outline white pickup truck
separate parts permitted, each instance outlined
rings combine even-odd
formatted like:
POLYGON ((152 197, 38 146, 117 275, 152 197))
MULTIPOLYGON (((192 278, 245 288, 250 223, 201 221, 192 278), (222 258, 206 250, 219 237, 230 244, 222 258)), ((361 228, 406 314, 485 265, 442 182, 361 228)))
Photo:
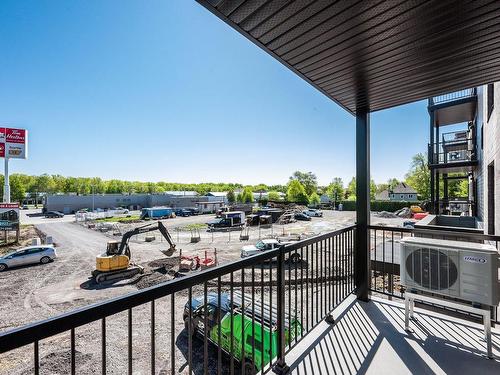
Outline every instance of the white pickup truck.
MULTIPOLYGON (((265 239, 259 241, 254 245, 246 245, 242 247, 241 252, 241 258, 243 258, 258 254, 262 252, 276 249, 281 246, 289 244, 294 241, 281 242, 276 239, 265 239)), ((300 261, 300 255, 292 252, 290 256, 293 262, 300 261)), ((288 258, 288 256, 285 257, 288 258)))

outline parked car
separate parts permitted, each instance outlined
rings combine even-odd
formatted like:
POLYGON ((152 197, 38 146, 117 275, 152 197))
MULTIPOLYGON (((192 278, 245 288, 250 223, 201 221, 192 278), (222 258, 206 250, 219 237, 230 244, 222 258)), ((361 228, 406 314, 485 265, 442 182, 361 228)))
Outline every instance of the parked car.
POLYGON ((272 250, 282 245, 278 240, 274 239, 266 239, 259 241, 254 245, 246 245, 242 247, 241 252, 241 258, 244 258, 250 256, 255 255, 261 252, 269 250, 272 250))
POLYGON ((296 213, 294 216, 294 217, 296 220, 305 221, 311 221, 311 217, 303 213, 296 213))
POLYGON ((32 264, 38 264, 36 263, 46 264, 52 261, 57 257, 56 252, 53 245, 42 245, 38 246, 32 246, 26 247, 0 257, 0 271, 3 271, 9 268, 25 265, 32 264))
POLYGON ((221 217, 213 220, 208 221, 207 223, 209 230, 214 230, 218 228, 228 228, 243 227, 246 223, 246 219, 244 211, 232 211, 230 212, 225 212, 221 213, 221 217))
POLYGON ((200 210, 197 208, 187 208, 186 210, 190 211, 191 215, 198 215, 200 214, 200 210))
MULTIPOLYGON (((292 243, 293 241, 282 242, 276 239, 266 239, 259 241, 254 245, 246 245, 242 247, 241 252, 241 258, 243 258, 261 253, 262 252, 277 249, 278 247, 292 243)), ((300 261, 300 255, 297 253, 293 253, 289 254, 286 254, 286 259, 291 258, 292 262, 300 261)))
POLYGON ((49 211, 45 213, 45 217, 48 218, 61 218, 65 216, 64 214, 58 211, 49 211))
POLYGON ((323 215, 322 211, 315 209, 308 209, 304 211, 303 212, 303 213, 311 217, 322 217, 323 215))
POLYGON ((192 215, 192 212, 190 210, 186 209, 176 209, 175 212, 176 216, 178 216, 187 217, 192 215))
POLYGON ((22 208, 24 210, 28 210, 29 209, 28 205, 22 205, 21 209, 22 208))

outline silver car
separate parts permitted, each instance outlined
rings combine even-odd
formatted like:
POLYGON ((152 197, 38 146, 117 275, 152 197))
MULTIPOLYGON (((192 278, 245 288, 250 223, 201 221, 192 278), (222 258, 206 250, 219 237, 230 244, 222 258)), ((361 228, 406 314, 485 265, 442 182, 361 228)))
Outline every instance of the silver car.
POLYGON ((38 246, 34 246, 26 247, 0 257, 0 272, 12 267, 39 263, 46 264, 52 261, 57 257, 56 252, 53 245, 42 245, 38 246))

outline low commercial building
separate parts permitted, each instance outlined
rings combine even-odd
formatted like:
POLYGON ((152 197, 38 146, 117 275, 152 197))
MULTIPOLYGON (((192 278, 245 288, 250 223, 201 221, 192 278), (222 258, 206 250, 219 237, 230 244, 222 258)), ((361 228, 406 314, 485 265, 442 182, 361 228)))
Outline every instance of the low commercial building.
POLYGON ((202 202, 210 202, 208 197, 189 194, 184 195, 178 194, 162 193, 164 194, 99 194, 89 195, 61 194, 47 195, 45 199, 44 211, 59 211, 68 214, 76 212, 82 209, 96 210, 99 209, 105 210, 120 207, 127 208, 131 210, 135 210, 147 207, 168 206, 174 208, 198 208, 202 202))
POLYGON ((205 195, 207 196, 209 201, 212 202, 219 202, 221 201, 225 203, 223 204, 228 204, 228 201, 227 196, 228 192, 209 192, 205 195))

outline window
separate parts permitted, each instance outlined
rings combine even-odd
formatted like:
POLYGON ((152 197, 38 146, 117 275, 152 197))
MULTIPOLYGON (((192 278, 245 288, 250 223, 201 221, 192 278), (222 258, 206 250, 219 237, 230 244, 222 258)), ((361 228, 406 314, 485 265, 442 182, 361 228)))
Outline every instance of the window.
POLYGON ((484 122, 481 126, 481 150, 483 150, 484 144, 484 122))
POLYGON ((19 257, 24 256, 28 254, 29 250, 22 250, 24 251, 20 251, 13 254, 13 257, 19 257))
POLYGON ((487 106, 488 114, 487 113, 488 121, 490 117, 494 107, 494 85, 492 84, 488 84, 487 89, 487 106))

